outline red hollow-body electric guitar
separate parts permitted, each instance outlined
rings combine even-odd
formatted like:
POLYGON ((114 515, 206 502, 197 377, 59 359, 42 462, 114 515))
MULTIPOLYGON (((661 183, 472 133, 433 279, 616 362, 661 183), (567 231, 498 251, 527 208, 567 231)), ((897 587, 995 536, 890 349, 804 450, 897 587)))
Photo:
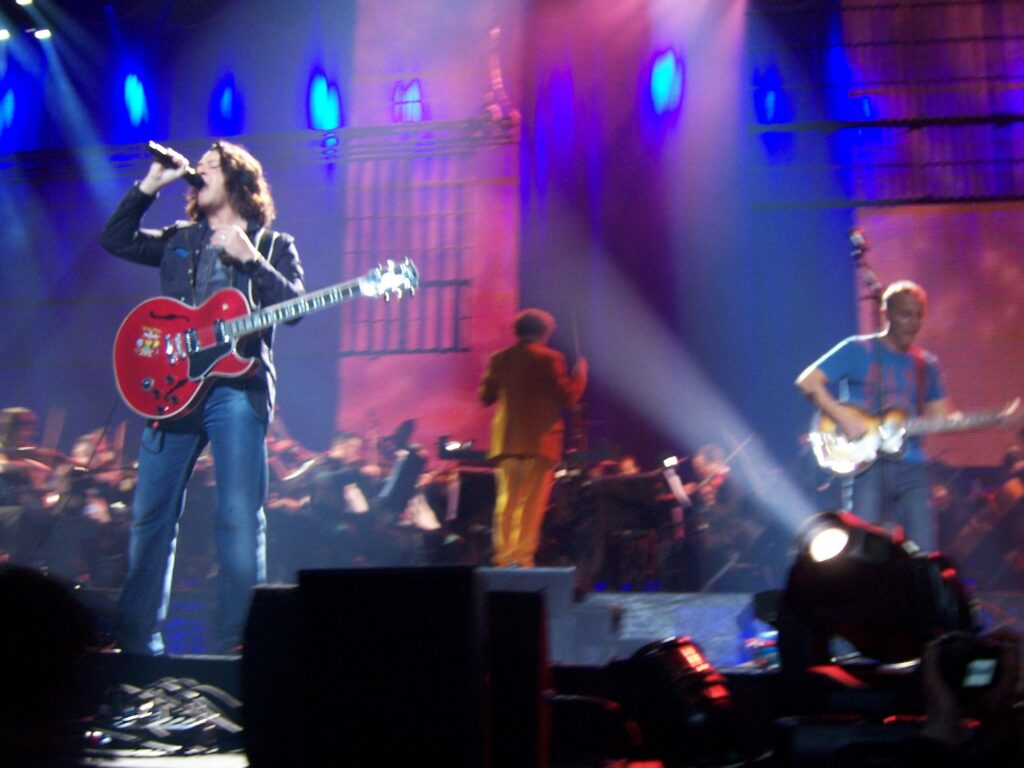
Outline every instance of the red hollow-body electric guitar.
POLYGON ((114 374, 121 396, 131 409, 147 419, 163 420, 185 415, 200 402, 203 391, 216 377, 237 378, 249 374, 258 364, 258 360, 240 355, 237 350, 238 342, 269 327, 342 302, 357 296, 399 298, 406 292, 414 293, 418 285, 418 273, 411 261, 406 259, 400 263, 390 261, 359 278, 332 286, 252 312, 243 293, 233 288, 220 290, 197 308, 171 298, 158 297, 142 302, 129 313, 117 332, 113 352, 114 374))

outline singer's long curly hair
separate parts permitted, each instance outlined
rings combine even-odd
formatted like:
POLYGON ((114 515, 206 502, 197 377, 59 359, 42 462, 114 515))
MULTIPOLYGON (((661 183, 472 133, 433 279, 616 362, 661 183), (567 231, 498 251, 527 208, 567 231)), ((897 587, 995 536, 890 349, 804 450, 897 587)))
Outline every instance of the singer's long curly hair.
MULTIPOLYGON (((275 219, 276 211, 269 184, 264 176, 261 163, 243 146, 219 139, 211 145, 211 150, 219 154, 226 187, 232 207, 236 212, 247 220, 254 221, 263 226, 267 226, 275 219)), ((190 190, 186 211, 192 220, 197 221, 204 216, 197 203, 197 190, 190 190)))

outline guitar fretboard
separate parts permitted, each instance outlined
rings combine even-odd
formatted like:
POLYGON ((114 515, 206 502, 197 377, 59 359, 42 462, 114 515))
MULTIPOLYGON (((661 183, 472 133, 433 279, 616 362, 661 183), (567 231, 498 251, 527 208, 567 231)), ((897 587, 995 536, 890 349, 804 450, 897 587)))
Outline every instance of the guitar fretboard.
POLYGON ((225 332, 233 338, 243 337, 280 323, 299 318, 309 313, 333 306, 361 294, 360 279, 355 279, 318 290, 226 322, 224 326, 225 332))
POLYGON ((912 436, 932 433, 966 431, 997 425, 1004 417, 1004 412, 987 412, 972 414, 968 414, 954 418, 946 417, 928 417, 914 418, 909 421, 906 427, 907 434, 912 436))

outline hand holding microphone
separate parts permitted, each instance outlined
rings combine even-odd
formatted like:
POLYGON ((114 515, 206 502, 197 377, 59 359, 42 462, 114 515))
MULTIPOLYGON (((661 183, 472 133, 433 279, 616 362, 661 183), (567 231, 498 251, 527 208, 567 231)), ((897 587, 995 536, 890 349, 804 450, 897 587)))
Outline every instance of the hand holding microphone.
POLYGON ((146 148, 154 158, 154 165, 162 166, 163 170, 154 175, 153 168, 140 185, 142 191, 152 194, 176 179, 183 178, 192 186, 198 189, 204 186, 204 181, 195 169, 191 167, 187 159, 179 153, 150 140, 146 148))

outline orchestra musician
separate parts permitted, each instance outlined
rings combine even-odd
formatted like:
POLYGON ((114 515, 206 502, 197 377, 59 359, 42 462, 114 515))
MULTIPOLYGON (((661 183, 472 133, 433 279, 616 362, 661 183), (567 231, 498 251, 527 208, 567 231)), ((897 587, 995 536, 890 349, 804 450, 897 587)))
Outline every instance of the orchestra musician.
POLYGON ((96 429, 77 437, 70 454, 70 463, 57 468, 53 477, 55 522, 51 535, 54 541, 48 559, 51 572, 93 586, 118 587, 123 579, 129 520, 128 515, 131 494, 134 487, 134 469, 122 465, 120 446, 123 433, 119 429, 112 440, 103 429, 96 429))
POLYGON ((684 512, 684 559, 685 583, 688 591, 699 591, 709 586, 716 573, 738 552, 743 550, 749 544, 741 534, 743 530, 739 516, 740 493, 733 478, 723 450, 719 445, 711 443, 701 447, 692 457, 691 464, 694 479, 683 486, 693 506, 684 512))
POLYGON ((0 411, 0 510, 0 550, 6 550, 5 558, 20 564, 35 567, 45 567, 50 553, 52 530, 59 510, 55 508, 54 484, 57 473, 69 465, 69 459, 58 451, 40 445, 38 439, 38 415, 26 407, 9 407, 0 411))
MULTIPOLYGON (((946 551, 949 556, 972 573, 980 587, 987 589, 1019 589, 1024 587, 1024 439, 1006 450, 1001 468, 1001 475, 997 484, 992 487, 977 490, 972 496, 973 502, 968 519, 958 528, 946 551)), ((1024 428, 1018 436, 1024 438, 1024 428)))
POLYGON ((325 456, 319 460, 313 471, 312 494, 311 500, 315 513, 322 517, 334 518, 343 514, 362 514, 370 511, 370 504, 379 490, 382 472, 379 466, 366 460, 364 453, 364 438, 352 431, 340 431, 334 438, 325 456))

